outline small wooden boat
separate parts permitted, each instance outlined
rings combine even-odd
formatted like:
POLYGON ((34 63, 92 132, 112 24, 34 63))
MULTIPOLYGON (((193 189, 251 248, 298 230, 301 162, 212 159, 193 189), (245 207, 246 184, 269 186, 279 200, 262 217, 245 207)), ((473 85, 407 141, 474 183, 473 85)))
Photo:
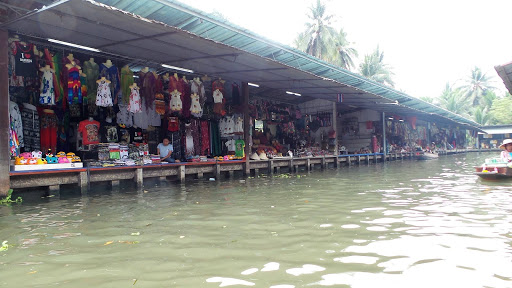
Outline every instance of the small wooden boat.
POLYGON ((420 150, 422 151, 415 151, 414 157, 418 160, 429 160, 436 159, 439 157, 438 153, 432 152, 424 151, 420 150))
POLYGON ((497 180, 501 179, 512 178, 512 168, 508 168, 506 164, 495 164, 493 165, 488 165, 476 166, 474 167, 476 171, 475 174, 483 179, 488 180, 497 180))

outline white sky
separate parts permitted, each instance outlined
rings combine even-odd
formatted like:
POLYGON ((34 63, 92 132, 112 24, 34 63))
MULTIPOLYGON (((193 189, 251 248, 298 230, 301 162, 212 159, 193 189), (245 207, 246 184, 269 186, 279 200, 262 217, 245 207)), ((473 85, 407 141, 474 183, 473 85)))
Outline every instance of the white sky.
MULTIPOLYGON (((512 62, 512 39, 510 32, 512 17, 512 0, 437 0, 423 1, 401 0, 323 0, 327 3, 329 14, 335 14, 337 21, 332 25, 337 28, 343 27, 348 39, 359 52, 358 64, 365 54, 369 54, 379 45, 385 56, 383 61, 393 67, 395 88, 415 97, 439 97, 447 82, 462 85, 462 79, 469 77, 471 69, 477 66, 494 79, 494 85, 500 89, 500 96, 505 90, 504 84, 495 71, 494 66, 512 62)), ((257 1, 237 0, 193 0, 185 3, 206 12, 219 11, 231 22, 265 37, 293 47, 293 41, 297 34, 303 30, 308 19, 306 15, 316 0, 261 0, 257 1)))

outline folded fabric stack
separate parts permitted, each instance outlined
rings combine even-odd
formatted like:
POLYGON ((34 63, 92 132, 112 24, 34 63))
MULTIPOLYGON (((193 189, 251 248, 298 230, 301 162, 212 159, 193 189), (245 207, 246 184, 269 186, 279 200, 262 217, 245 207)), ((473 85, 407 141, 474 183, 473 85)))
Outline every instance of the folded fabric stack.
POLYGON ((121 145, 119 146, 120 152, 120 158, 121 160, 125 160, 129 158, 129 150, 128 145, 121 145))
POLYGON ((124 161, 125 165, 128 166, 135 166, 136 164, 137 163, 133 160, 131 159, 127 159, 125 160, 124 161))
POLYGON ((161 162, 159 155, 151 155, 151 159, 153 164, 160 164, 161 162))
POLYGON ((207 162, 208 160, 207 156, 200 156, 200 162, 207 162))
POLYGON ((116 160, 120 160, 120 145, 116 143, 110 143, 108 146, 109 151, 109 155, 110 159, 116 160))

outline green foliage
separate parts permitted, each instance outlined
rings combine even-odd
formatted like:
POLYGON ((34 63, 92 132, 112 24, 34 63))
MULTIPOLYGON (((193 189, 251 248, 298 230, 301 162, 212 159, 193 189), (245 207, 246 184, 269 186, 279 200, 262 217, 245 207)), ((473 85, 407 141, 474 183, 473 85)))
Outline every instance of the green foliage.
POLYGON ((503 98, 499 98, 494 101, 491 107, 490 111, 493 117, 498 125, 512 124, 512 119, 511 115, 512 107, 512 97, 507 96, 503 98))
POLYGON ((469 117, 469 108, 468 101, 463 90, 459 88, 454 89, 448 82, 439 99, 439 106, 447 110, 465 117, 469 117))
POLYGON ((4 199, 0 199, 0 204, 3 205, 8 205, 12 203, 22 203, 22 198, 20 197, 16 198, 16 200, 12 200, 11 198, 13 191, 14 190, 10 189, 7 194, 7 195, 4 199))
POLYGON ((350 69, 354 67, 353 57, 357 57, 358 54, 355 48, 351 47, 352 43, 347 40, 346 34, 341 28, 339 32, 330 25, 334 16, 327 13, 326 5, 319 0, 317 0, 316 5, 310 6, 308 15, 309 21, 305 23, 306 29, 298 35, 294 42, 295 46, 299 49, 309 54, 332 64, 337 65, 345 69, 350 69))
POLYGON ((420 97, 419 99, 427 103, 434 104, 434 98, 426 96, 422 96, 424 97, 420 97))
POLYGON ((475 66, 472 71, 470 76, 465 79, 465 84, 461 88, 466 92, 465 96, 469 102, 472 106, 477 106, 480 104, 482 96, 488 91, 492 91, 496 88, 491 85, 492 77, 486 75, 486 73, 483 73, 481 69, 475 66))
POLYGON ((380 49, 378 45, 372 54, 365 55, 364 61, 360 65, 360 72, 363 76, 379 83, 385 84, 394 87, 394 82, 391 77, 395 74, 391 71, 391 67, 384 63, 384 53, 380 49))

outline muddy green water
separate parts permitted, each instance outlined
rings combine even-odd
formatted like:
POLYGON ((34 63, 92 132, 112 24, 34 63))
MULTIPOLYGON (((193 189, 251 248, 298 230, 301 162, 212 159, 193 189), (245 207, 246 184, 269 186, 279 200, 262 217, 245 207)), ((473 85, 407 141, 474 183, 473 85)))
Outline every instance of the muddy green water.
POLYGON ((471 153, 466 155, 450 156, 431 161, 400 161, 348 167, 335 170, 304 172, 289 178, 267 178, 188 182, 184 185, 172 183, 147 183, 144 190, 124 189, 110 191, 99 188, 85 195, 67 192, 57 197, 43 198, 26 195, 23 204, 0 208, 0 241, 7 240, 11 248, 0 253, 0 287, 272 287, 276 288, 301 287, 512 287, 512 182, 485 182, 472 175, 472 166, 497 153, 471 153))

